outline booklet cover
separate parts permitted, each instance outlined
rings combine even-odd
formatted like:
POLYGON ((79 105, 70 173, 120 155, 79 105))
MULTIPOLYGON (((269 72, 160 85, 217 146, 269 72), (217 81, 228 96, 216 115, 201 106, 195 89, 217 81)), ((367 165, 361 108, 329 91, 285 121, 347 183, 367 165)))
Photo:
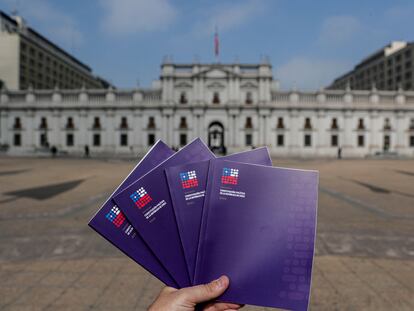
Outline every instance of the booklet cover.
POLYGON ((223 301, 296 310, 308 310, 315 240, 316 218, 318 191, 318 172, 302 170, 270 167, 226 161, 210 160, 210 179, 204 206, 204 215, 200 236, 199 251, 196 264, 195 283, 199 284, 207 282, 225 274, 231 279, 230 287, 219 299, 223 301))
POLYGON ((132 259, 143 267, 167 285, 177 287, 176 283, 152 252, 137 233, 116 204, 110 199, 115 195, 124 189, 134 181, 175 153, 162 141, 158 141, 135 167, 126 178, 118 187, 89 222, 89 226, 132 259))
MULTIPOLYGON (((203 206, 208 174, 209 161, 202 161, 171 167, 165 170, 166 174, 175 215, 186 260, 190 275, 191 281, 193 281, 201 222, 203 206)), ((218 158, 218 160, 228 160, 272 166, 269 153, 266 147, 238 153, 218 158)))
POLYGON ((126 189, 114 197, 114 200, 124 213, 131 223, 177 283, 179 287, 184 287, 192 285, 191 284, 174 214, 168 187, 164 171, 167 167, 179 165, 186 163, 207 160, 215 157, 208 148, 200 139, 196 139, 166 160, 134 183, 126 189))

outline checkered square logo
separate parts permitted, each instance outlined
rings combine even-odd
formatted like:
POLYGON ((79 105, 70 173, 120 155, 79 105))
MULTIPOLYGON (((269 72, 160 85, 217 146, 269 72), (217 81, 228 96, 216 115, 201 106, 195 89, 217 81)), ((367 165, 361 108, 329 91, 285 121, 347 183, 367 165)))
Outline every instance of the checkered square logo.
POLYGON ((152 198, 151 198, 143 187, 140 188, 132 194, 131 193, 130 197, 137 207, 140 209, 144 207, 150 202, 152 201, 152 198))
POLYGON ((180 173, 180 176, 182 184, 182 188, 185 189, 196 187, 198 186, 198 180, 195 171, 187 171, 189 172, 184 172, 180 173))
POLYGON ((125 216, 123 214, 117 206, 113 206, 111 210, 106 214, 106 218, 117 227, 119 227, 123 224, 125 220, 125 216))
POLYGON ((221 179, 221 183, 224 184, 237 185, 238 183, 239 170, 238 169, 230 168, 223 168, 223 171, 221 179))

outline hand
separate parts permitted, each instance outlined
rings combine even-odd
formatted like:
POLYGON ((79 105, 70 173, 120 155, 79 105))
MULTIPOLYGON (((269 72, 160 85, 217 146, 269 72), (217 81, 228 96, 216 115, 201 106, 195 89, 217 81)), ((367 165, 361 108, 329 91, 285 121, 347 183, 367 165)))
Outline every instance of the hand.
MULTIPOLYGON (((224 293, 229 285, 229 280, 227 276, 221 276, 220 278, 207 284, 184 288, 179 290, 171 287, 165 287, 153 304, 149 307, 149 311, 194 311, 197 304, 210 301, 224 293)), ((228 311, 240 309, 242 306, 237 304, 221 302, 210 302, 204 306, 202 310, 207 311, 228 311)))

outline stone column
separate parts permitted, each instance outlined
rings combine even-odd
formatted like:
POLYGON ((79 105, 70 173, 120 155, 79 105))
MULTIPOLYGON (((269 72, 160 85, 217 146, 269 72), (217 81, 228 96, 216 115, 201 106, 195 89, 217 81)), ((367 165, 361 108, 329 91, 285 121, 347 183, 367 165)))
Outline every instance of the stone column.
POLYGON ((118 144, 118 140, 119 132, 117 129, 118 128, 118 124, 116 124, 116 115, 114 110, 112 109, 108 109, 105 116, 106 118, 105 122, 102 122, 103 127, 103 131, 101 131, 101 135, 102 135, 101 139, 103 143, 104 151, 111 152, 115 152, 117 148, 118 144))
POLYGON ((326 149, 327 145, 326 132, 327 134, 326 127, 326 114, 325 110, 319 110, 317 114, 317 123, 312 125, 316 128, 316 142, 315 140, 316 155, 319 155, 324 153, 326 149))
MULTIPOLYGON (((8 143, 8 139, 6 137, 7 129, 6 124, 7 118, 6 120, 5 115, 6 113, 1 110, 0 111, 0 143, 3 144, 8 143)), ((24 120, 22 117, 22 122, 24 122, 24 120)))
POLYGON ((229 115, 228 119, 229 121, 228 125, 229 133, 229 138, 227 139, 228 145, 228 146, 232 148, 236 148, 238 146, 237 143, 237 138, 239 135, 239 129, 237 123, 237 122, 240 117, 240 110, 235 108, 231 108, 233 109, 229 109, 229 115))
POLYGON ((165 123, 166 124, 161 124, 162 127, 165 127, 166 131, 166 135, 165 140, 166 143, 171 146, 175 144, 174 135, 173 124, 174 120, 173 115, 174 117, 174 113, 173 109, 169 108, 166 108, 162 110, 162 115, 166 118, 164 119, 165 123))
POLYGON ((202 138, 203 140, 206 138, 202 137, 203 135, 203 127, 202 116, 204 112, 203 109, 199 108, 197 108, 193 110, 193 125, 195 136, 198 137, 202 138))
POLYGON ((160 133, 161 131, 160 139, 162 139, 165 143, 167 140, 168 133, 167 126, 168 118, 165 114, 161 114, 161 123, 160 128, 161 126, 160 133))
MULTIPOLYGON (((370 115, 369 142, 369 151, 372 155, 375 151, 381 150, 382 148, 383 131, 382 127, 380 123, 379 115, 377 110, 371 110, 369 117, 370 115)), ((368 137, 366 137, 366 138, 368 142, 368 137)))
POLYGON ((130 137, 131 142, 133 146, 133 150, 139 152, 141 152, 142 147, 143 144, 142 139, 143 133, 142 129, 143 127, 141 122, 141 118, 142 112, 140 109, 134 109, 132 112, 132 119, 128 121, 128 125, 129 125, 131 129, 131 133, 132 137, 130 137))
POLYGON ((340 140, 343 140, 342 147, 344 152, 344 156, 347 152, 348 150, 351 154, 354 146, 356 145, 356 141, 353 141, 353 136, 354 130, 356 127, 356 125, 354 121, 352 111, 348 110, 345 111, 344 120, 344 128, 343 137, 340 137, 340 140))
POLYGON ((88 145, 91 150, 92 141, 91 132, 89 129, 92 127, 91 124, 88 124, 88 114, 85 109, 81 109, 79 112, 79 122, 77 134, 75 138, 75 142, 79 142, 78 145, 81 145, 80 146, 83 151, 84 145, 88 145))
MULTIPOLYGON (((30 109, 26 111, 25 118, 22 119, 22 129, 23 127, 22 136, 22 143, 30 150, 34 150, 39 143, 38 140, 38 132, 37 128, 38 124, 36 124, 35 119, 35 115, 34 111, 30 109)), ((12 141, 10 141, 11 145, 12 141)))
POLYGON ((263 109, 263 108, 259 110, 259 145, 263 146, 264 145, 268 145, 269 141, 268 142, 270 134, 269 136, 268 122, 268 118, 270 115, 270 110, 268 109, 263 109))
POLYGON ((405 150, 408 145, 408 138, 406 134, 406 130, 408 129, 409 125, 406 125, 404 113, 402 111, 398 111, 396 114, 396 123, 394 127, 393 125, 393 129, 395 129, 395 134, 394 136, 396 140, 395 142, 391 141, 391 146, 395 146, 395 148, 396 152, 401 153, 403 154, 405 150))
POLYGON ((297 109, 294 109, 290 111, 290 116, 289 114, 290 119, 289 134, 289 147, 288 145, 289 154, 292 155, 298 154, 298 152, 301 146, 300 146, 299 142, 302 137, 302 131, 300 130, 300 126, 302 126, 298 123, 300 122, 299 113, 297 109))
POLYGON ((55 146, 59 149, 61 149, 61 136, 60 119, 61 114, 60 113, 57 109, 53 109, 50 118, 50 124, 48 124, 49 128, 48 129, 48 136, 49 142, 51 147, 55 146))

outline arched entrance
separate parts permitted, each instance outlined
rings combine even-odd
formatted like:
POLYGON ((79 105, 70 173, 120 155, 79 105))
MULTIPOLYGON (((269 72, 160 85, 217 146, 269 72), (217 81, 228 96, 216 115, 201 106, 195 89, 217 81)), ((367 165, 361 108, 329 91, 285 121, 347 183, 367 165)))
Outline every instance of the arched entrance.
POLYGON ((389 134, 385 134, 387 135, 384 135, 383 140, 383 151, 386 152, 390 151, 391 139, 390 135, 389 134))
POLYGON ((219 122, 213 122, 209 125, 208 130, 208 145, 211 150, 215 153, 225 154, 226 152, 226 148, 224 144, 224 129, 223 125, 219 122))

